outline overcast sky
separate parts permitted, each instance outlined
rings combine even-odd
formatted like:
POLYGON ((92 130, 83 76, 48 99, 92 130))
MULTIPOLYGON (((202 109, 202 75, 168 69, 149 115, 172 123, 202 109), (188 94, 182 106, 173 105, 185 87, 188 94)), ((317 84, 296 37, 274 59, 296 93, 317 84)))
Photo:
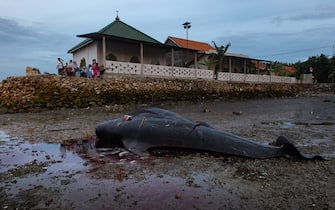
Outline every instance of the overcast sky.
POLYGON ((213 40, 219 46, 231 43, 228 52, 245 54, 254 58, 293 63, 304 60, 311 56, 323 54, 331 57, 335 40, 335 7, 334 0, 283 0, 279 1, 259 0, 208 0, 204 1, 184 0, 170 0, 166 1, 150 0, 137 1, 133 0, 99 0, 95 1, 81 0, 59 0, 55 1, 37 0, 0 0, 0 81, 10 75, 24 75, 26 66, 38 67, 43 72, 56 73, 56 60, 58 56, 68 61, 72 55, 66 54, 68 50, 83 40, 75 35, 98 31, 105 26, 115 20, 117 10, 122 21, 134 27, 161 42, 165 41, 168 35, 186 39, 186 32, 182 25, 186 21, 192 22, 189 31, 189 39, 206 42, 212 44, 213 40))

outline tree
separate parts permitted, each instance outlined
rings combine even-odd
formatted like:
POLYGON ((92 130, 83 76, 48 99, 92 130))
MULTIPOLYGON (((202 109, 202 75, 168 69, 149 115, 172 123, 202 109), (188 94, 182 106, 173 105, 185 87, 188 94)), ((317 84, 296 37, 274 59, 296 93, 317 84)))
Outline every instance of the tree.
POLYGON ((289 66, 288 64, 282 63, 277 61, 273 63, 272 64, 272 69, 275 74, 281 76, 289 76, 290 74, 290 73, 284 70, 283 71, 283 66, 289 66))
POLYGON ((319 55, 321 56, 315 56, 309 57, 307 61, 301 62, 300 61, 294 64, 294 65, 297 70, 297 75, 295 76, 299 77, 299 75, 304 74, 312 73, 314 77, 318 83, 322 83, 331 82, 332 72, 332 60, 327 58, 328 57, 323 54, 319 55), (311 73, 310 69, 311 70, 313 71, 311 73))
POLYGON ((216 64, 215 71, 215 75, 217 79, 217 73, 218 71, 222 71, 223 69, 224 60, 225 54, 226 53, 228 49, 231 44, 232 43, 229 43, 225 46, 221 45, 223 46, 218 47, 214 41, 213 42, 214 46, 216 49, 217 53, 212 53, 209 55, 209 59, 214 60, 212 61, 216 64))
POLYGON ((214 63, 213 59, 209 56, 208 59, 204 60, 203 64, 202 62, 201 64, 206 66, 209 71, 214 63))
POLYGON ((327 57, 323 54, 322 53, 319 57, 315 57, 314 55, 311 65, 313 69, 313 74, 318 82, 321 83, 329 82, 328 81, 328 76, 331 70, 331 66, 329 61, 327 57))
POLYGON ((334 83, 335 81, 335 56, 332 56, 331 60, 330 58, 331 69, 330 74, 329 72, 328 79, 332 82, 330 83, 334 83))

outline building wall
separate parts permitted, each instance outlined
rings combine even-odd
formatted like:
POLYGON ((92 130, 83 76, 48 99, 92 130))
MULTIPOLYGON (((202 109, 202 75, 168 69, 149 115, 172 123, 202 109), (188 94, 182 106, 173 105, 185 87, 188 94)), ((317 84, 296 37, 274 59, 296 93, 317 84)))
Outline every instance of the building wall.
POLYGON ((150 46, 148 46, 144 45, 144 62, 145 64, 160 65, 165 65, 167 64, 166 57, 165 55, 170 52, 171 52, 171 50, 150 46))
MULTIPOLYGON (((136 57, 140 63, 141 56, 140 53, 141 46, 140 43, 133 43, 125 42, 121 41, 107 40, 106 47, 106 56, 111 58, 112 57, 116 58, 116 61, 126 62, 130 62, 132 58, 136 57), (114 56, 109 56, 111 54, 114 56)), ((166 61, 165 56, 166 50, 167 49, 150 46, 144 44, 143 49, 143 53, 144 61, 142 61, 146 64, 162 65, 166 65, 166 61)))
MULTIPOLYGON (((174 53, 174 66, 183 67, 185 63, 185 58, 184 53, 180 50, 175 50, 174 53)), ((171 51, 167 52, 166 52, 165 56, 166 64, 167 66, 171 66, 172 65, 171 60, 171 51)))
POLYGON ((82 58, 85 58, 86 61, 86 65, 91 64, 93 59, 97 59, 98 55, 98 53, 97 55, 98 47, 97 42, 94 42, 90 44, 73 53, 73 60, 77 62, 78 66, 79 65, 82 58))
POLYGON ((130 62, 130 59, 134 56, 136 56, 139 60, 140 58, 140 45, 138 44, 129 43, 120 41, 115 41, 107 40, 106 43, 106 54, 107 58, 111 53, 116 59, 116 61, 126 62, 130 62))
POLYGON ((102 63, 105 61, 104 60, 103 57, 102 42, 103 41, 96 41, 97 47, 97 55, 96 59, 97 63, 101 66, 102 65, 106 65, 102 63))

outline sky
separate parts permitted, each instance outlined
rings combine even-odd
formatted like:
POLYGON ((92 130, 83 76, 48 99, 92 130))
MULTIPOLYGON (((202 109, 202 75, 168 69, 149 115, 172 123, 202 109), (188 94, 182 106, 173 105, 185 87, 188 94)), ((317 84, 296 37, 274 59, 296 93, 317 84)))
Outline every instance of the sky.
POLYGON ((335 7, 334 0, 283 0, 279 1, 259 0, 208 0, 204 1, 184 0, 170 0, 166 1, 150 0, 137 1, 133 0, 99 0, 95 1, 81 0, 59 0, 55 1, 37 0, 0 0, 0 81, 9 76, 25 75, 26 66, 38 67, 41 72, 56 73, 57 58, 60 57, 67 61, 72 58, 72 54, 67 54, 68 50, 83 40, 76 35, 95 32, 114 21, 117 13, 122 21, 163 43, 169 35, 186 39, 186 31, 182 25, 186 21, 191 22, 191 27, 188 32, 188 39, 205 42, 211 44, 213 40, 218 46, 232 43, 227 52, 247 55, 253 58, 290 63, 307 60, 309 56, 317 56, 321 54, 332 56, 334 52, 335 38, 335 7))

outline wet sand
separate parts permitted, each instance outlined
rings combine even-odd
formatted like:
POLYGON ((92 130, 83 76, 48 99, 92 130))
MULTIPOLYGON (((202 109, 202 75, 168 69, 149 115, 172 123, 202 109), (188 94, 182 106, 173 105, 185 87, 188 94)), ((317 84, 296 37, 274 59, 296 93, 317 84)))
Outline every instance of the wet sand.
POLYGON ((184 102, 157 105, 160 107, 174 111, 191 120, 205 121, 216 128, 265 143, 270 143, 283 134, 293 141, 302 152, 322 155, 330 161, 305 161, 293 158, 253 159, 188 151, 162 151, 147 158, 138 157, 121 148, 96 151, 90 138, 94 133, 95 126, 105 120, 121 116, 127 112, 148 105, 110 106, 81 109, 67 109, 47 111, 40 113, 24 113, 0 115, 0 162, 0 208, 82 209, 249 209, 335 209, 335 124, 335 95, 322 93, 303 97, 274 99, 236 101, 184 102))

